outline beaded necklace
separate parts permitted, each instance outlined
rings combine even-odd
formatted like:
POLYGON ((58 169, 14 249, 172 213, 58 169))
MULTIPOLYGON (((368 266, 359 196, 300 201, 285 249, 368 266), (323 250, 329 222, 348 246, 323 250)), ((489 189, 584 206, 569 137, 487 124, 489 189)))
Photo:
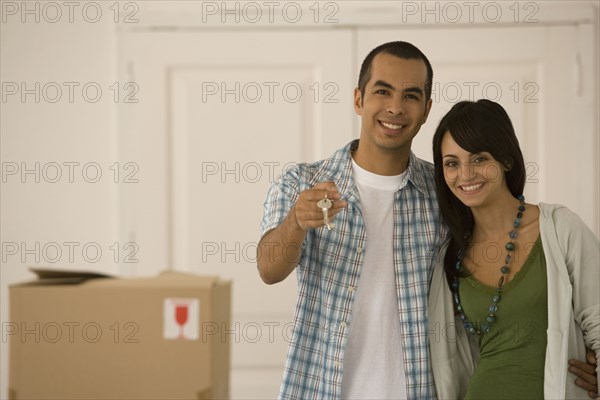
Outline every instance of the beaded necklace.
POLYGON ((499 280, 496 292, 492 297, 492 302, 488 309, 489 313, 485 321, 478 328, 468 319, 460 302, 459 289, 459 274, 463 257, 463 249, 459 250, 455 266, 457 274, 454 277, 452 287, 454 300, 457 312, 467 332, 472 335, 481 335, 490 331, 492 326, 496 321, 496 315, 506 277, 510 271, 509 266, 511 258, 511 252, 515 249, 515 245, 513 241, 518 235, 517 230, 521 224, 521 220, 525 207, 525 197, 521 195, 517 197, 520 202, 516 219, 513 224, 514 229, 509 232, 509 241, 504 245, 507 252, 504 264, 500 269, 502 275, 499 280))

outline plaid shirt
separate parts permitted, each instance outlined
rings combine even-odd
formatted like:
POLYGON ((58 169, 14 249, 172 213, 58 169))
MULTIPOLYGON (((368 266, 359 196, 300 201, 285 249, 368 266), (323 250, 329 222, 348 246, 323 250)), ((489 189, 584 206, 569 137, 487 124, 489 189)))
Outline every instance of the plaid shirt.
MULTIPOLYGON (((330 231, 323 227, 309 230, 303 244, 302 254, 297 267, 298 295, 293 331, 279 397, 283 399, 340 399, 344 352, 352 317, 353 301, 363 263, 363 252, 368 245, 358 192, 352 176, 351 151, 359 145, 357 139, 333 154, 330 158, 310 164, 300 164, 287 171, 270 188, 264 206, 264 215, 261 226, 262 235, 280 224, 298 199, 300 192, 322 181, 334 181, 343 198, 350 204, 333 218, 335 227, 330 231)), ((435 399, 435 391, 429 356, 427 303, 434 258, 446 232, 440 218, 434 189, 433 166, 429 163, 419 159, 411 153, 406 178, 406 185, 396 192, 393 210, 394 218, 394 266, 403 345, 408 399, 435 399)))

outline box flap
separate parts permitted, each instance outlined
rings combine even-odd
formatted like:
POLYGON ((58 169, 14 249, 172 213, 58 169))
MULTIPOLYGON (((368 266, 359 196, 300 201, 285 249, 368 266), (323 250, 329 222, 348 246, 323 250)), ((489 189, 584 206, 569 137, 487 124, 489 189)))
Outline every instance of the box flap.
POLYGON ((114 276, 105 274, 80 270, 60 270, 47 268, 31 267, 28 269, 36 275, 38 279, 14 284, 10 287, 29 286, 60 285, 74 285, 83 283, 92 280, 103 280, 106 278, 114 278, 114 276))
POLYGON ((163 270, 159 274, 154 276, 132 277, 119 277, 95 272, 71 270, 62 270, 32 267, 30 270, 37 275, 38 279, 11 285, 11 287, 32 286, 67 285, 72 285, 85 284, 86 287, 104 287, 108 285, 112 287, 121 287, 125 286, 136 287, 144 286, 149 288, 154 287, 161 287, 166 285, 174 287, 213 287, 217 285, 227 283, 216 276, 209 276, 197 275, 192 273, 169 270, 163 270))
POLYGON ((104 278, 113 277, 110 275, 94 272, 71 270, 61 270, 41 268, 28 268, 37 275, 39 279, 78 279, 83 280, 97 278, 104 278))

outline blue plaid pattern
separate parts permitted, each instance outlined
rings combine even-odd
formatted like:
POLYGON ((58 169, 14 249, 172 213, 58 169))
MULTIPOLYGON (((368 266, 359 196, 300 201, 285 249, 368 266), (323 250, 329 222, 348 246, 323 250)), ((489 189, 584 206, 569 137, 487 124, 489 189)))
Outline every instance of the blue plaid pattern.
MULTIPOLYGON (((343 199, 348 201, 348 207, 335 216, 332 232, 323 227, 309 231, 303 244, 302 253, 296 270, 298 283, 298 297, 294 318, 293 336, 290 342, 279 399, 340 399, 344 352, 352 317, 353 299, 363 262, 363 251, 368 245, 357 189, 352 176, 351 151, 359 145, 357 139, 333 154, 330 158, 313 163, 298 165, 287 171, 271 186, 264 204, 264 214, 261 226, 262 234, 278 226, 298 199, 299 193, 323 181, 334 181, 343 199)), ((427 301, 434 258, 445 236, 445 230, 440 218, 435 194, 432 165, 416 157, 411 153, 406 178, 407 184, 395 193, 394 214, 394 263, 403 346, 408 399, 435 399, 435 390, 429 355, 427 301)))

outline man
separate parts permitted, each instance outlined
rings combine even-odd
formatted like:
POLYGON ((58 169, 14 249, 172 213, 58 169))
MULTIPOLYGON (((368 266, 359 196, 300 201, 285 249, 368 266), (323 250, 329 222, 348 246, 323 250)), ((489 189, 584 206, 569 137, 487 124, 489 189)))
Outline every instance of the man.
POLYGON ((265 213, 261 226, 262 236, 258 250, 258 267, 261 278, 270 284, 282 281, 296 268, 299 296, 294 319, 294 328, 280 393, 282 399, 394 398, 435 399, 435 389, 430 366, 427 325, 427 297, 433 260, 445 236, 445 229, 440 220, 435 196, 432 165, 416 157, 411 151, 412 140, 426 121, 431 107, 432 68, 424 53, 407 42, 390 42, 375 48, 363 62, 354 96, 354 108, 362 120, 360 137, 324 160, 310 164, 300 164, 283 175, 270 189, 265 204, 265 213))

